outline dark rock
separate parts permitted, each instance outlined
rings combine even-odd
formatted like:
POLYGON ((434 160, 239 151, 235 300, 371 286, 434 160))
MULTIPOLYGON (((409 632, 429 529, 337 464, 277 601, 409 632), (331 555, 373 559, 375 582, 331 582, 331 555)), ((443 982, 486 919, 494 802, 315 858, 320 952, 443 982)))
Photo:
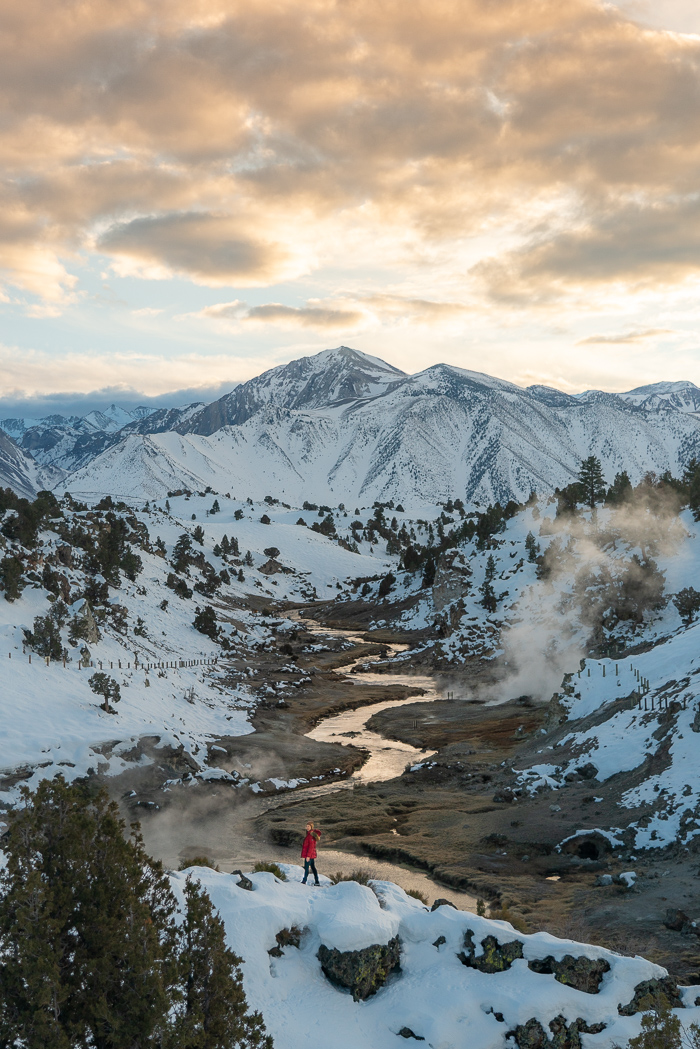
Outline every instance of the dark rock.
POLYGON ((411 1029, 407 1027, 402 1027, 398 1033, 398 1035, 402 1037, 407 1039, 412 1038, 419 1041, 423 1041, 426 1039, 422 1036, 416 1035, 411 1029))
POLYGON ((433 946, 438 948, 446 943, 446 938, 444 935, 440 935, 433 943, 433 946))
POLYGON ((465 951, 458 954, 459 959, 468 967, 490 974, 501 972, 510 968, 514 960, 523 957, 523 945, 521 941, 515 940, 500 945, 494 936, 490 935, 484 938, 481 942, 483 952, 480 956, 476 956, 476 950, 473 940, 473 930, 466 930, 464 943, 465 951))
POLYGON ((576 768, 578 775, 584 779, 593 779, 597 777, 598 773, 598 768, 592 763, 590 762, 576 768))
POLYGON ((618 1004, 618 1014, 625 1016, 632 1016, 639 1012, 654 1010, 661 1012, 668 1008, 683 1008, 684 1006, 678 986, 671 976, 644 981, 636 985, 633 997, 627 1005, 618 1004))
POLYGON ((274 957, 281 957, 283 954, 283 947, 292 946, 296 948, 300 948, 301 930, 294 926, 291 929, 285 928, 276 934, 277 945, 268 951, 268 954, 274 957))
POLYGON ((532 1018, 522 1025, 518 1025, 513 1031, 508 1032, 507 1037, 513 1037, 519 1049, 582 1049, 581 1033, 596 1034, 602 1032, 607 1026, 603 1023, 588 1025, 582 1018, 578 1018, 568 1026, 564 1017, 560 1014, 549 1023, 551 1038, 547 1035, 542 1025, 536 1018, 532 1018))
POLYGON ((684 935, 693 935, 700 936, 700 930, 695 922, 693 922, 681 909, 668 908, 663 923, 669 930, 680 932, 684 935))
POLYGON ((253 884, 251 880, 239 870, 233 870, 230 874, 239 876, 239 881, 237 882, 237 886, 249 891, 253 891, 253 884))
POLYGON ((610 970, 610 965, 605 959, 591 959, 584 956, 577 957, 568 954, 560 960, 555 960, 553 956, 529 961, 528 966, 531 971, 542 974, 553 974, 558 982, 589 994, 595 994, 599 992, 600 985, 604 974, 610 970))
POLYGON ((436 910, 441 906, 449 906, 457 909, 455 905, 450 901, 446 899, 442 898, 437 898, 433 903, 431 908, 431 912, 436 910))
POLYGON ((512 789, 506 787, 498 790, 495 793, 492 800, 497 803, 512 803, 517 799, 512 789))
POLYGON ((373 945, 358 951, 341 952, 334 948, 329 948, 322 944, 317 954, 324 974, 331 982, 351 991, 355 1001, 364 1000, 374 994, 383 986, 391 972, 395 969, 400 970, 400 942, 397 935, 385 945, 373 945))

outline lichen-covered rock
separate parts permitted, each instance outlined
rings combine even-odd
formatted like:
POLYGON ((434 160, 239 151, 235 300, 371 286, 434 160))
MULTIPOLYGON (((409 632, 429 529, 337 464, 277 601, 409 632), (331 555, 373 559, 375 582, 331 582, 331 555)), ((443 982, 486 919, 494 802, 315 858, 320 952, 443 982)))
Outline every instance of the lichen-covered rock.
POLYGON ((633 997, 627 1005, 618 1004, 618 1013, 623 1016, 630 1016, 643 1011, 656 1010, 661 1012, 668 1008, 683 1008, 684 1004, 676 982, 669 976, 643 981, 636 985, 633 997))
POLYGON ((521 941, 515 940, 500 944, 494 936, 490 935, 484 938, 481 943, 483 953, 477 957, 472 930, 467 930, 465 934, 464 943, 465 950, 457 955, 463 964, 467 966, 489 974, 501 972, 510 969, 514 960, 523 957, 523 945, 521 941))
POLYGON ((375 944, 360 950, 342 952, 336 949, 321 945, 317 954, 324 974, 331 982, 351 991, 355 1001, 364 1000, 374 994, 382 987, 393 970, 400 970, 400 942, 398 936, 394 936, 386 945, 375 944))
POLYGON ((508 1033, 506 1037, 513 1037, 519 1049, 581 1049, 582 1045, 580 1034, 584 1033, 597 1034, 604 1030, 606 1026, 604 1023, 589 1025, 580 1017, 567 1026, 566 1019, 560 1014, 548 1024, 551 1034, 551 1039, 547 1034, 542 1025, 536 1018, 532 1018, 508 1033))
POLYGON ((591 959, 584 956, 576 957, 568 954, 558 961, 552 955, 542 959, 535 959, 528 962, 528 966, 531 971, 542 974, 553 974, 558 982, 589 994, 595 994, 599 992, 600 985, 604 974, 610 970, 610 964, 604 959, 591 959))

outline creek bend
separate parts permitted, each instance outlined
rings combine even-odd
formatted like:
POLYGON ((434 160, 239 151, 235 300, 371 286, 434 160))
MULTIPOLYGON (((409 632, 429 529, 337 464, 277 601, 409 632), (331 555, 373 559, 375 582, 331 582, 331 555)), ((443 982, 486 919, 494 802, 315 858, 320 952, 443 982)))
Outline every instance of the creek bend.
MULTIPOLYGON (((213 785, 212 794, 163 807, 162 811, 139 810, 147 850, 169 867, 176 868, 182 860, 202 854, 226 871, 236 867, 248 869, 259 860, 301 864, 297 848, 287 848, 268 842, 256 829, 255 820, 268 812, 305 801, 319 824, 323 827, 323 806, 317 803, 324 797, 362 785, 387 781, 401 775, 407 765, 427 760, 433 753, 383 736, 367 728, 367 723, 376 713, 418 702, 431 702, 440 699, 433 677, 393 670, 389 663, 409 647, 403 644, 386 644, 386 655, 363 655, 346 663, 337 671, 357 691, 371 687, 374 694, 398 685, 410 688, 413 694, 405 698, 384 699, 379 702, 361 702, 355 707, 321 717, 304 736, 318 743, 335 743, 369 752, 368 758, 346 778, 244 799, 232 798, 226 787, 213 785), (381 661, 382 672, 365 669, 381 661)), ((346 873, 358 868, 368 869, 374 878, 393 881, 405 888, 419 889, 429 897, 442 896, 462 909, 474 909, 476 900, 467 893, 440 885, 423 872, 395 863, 333 849, 322 843, 319 862, 320 873, 340 871, 346 873)), ((353 631, 327 628, 293 614, 293 619, 320 640, 344 640, 360 646, 367 640, 353 631)), ((268 775, 284 777, 284 772, 275 771, 273 758, 268 775)), ((242 745, 253 739, 254 735, 240 738, 242 745)))

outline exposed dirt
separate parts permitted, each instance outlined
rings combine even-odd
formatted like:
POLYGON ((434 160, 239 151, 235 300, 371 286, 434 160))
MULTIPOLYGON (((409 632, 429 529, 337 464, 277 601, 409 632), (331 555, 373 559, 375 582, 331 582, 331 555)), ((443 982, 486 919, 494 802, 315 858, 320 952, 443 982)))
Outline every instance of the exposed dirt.
MULTIPOLYGON (((360 657, 385 654, 385 645, 412 641, 404 637, 366 635, 359 646, 345 640, 324 643, 301 628, 293 636, 279 634, 278 645, 258 654, 251 678, 247 666, 231 662, 231 681, 244 678, 254 688, 283 687, 283 694, 263 701, 254 711, 255 734, 215 741, 209 763, 261 780, 262 796, 221 782, 175 785, 164 795, 161 785, 178 764, 175 756, 159 763, 161 775, 145 769, 140 784, 116 783, 127 811, 143 817, 147 846, 171 864, 202 849, 222 864, 263 856, 297 862, 302 828, 309 817, 322 825, 324 849, 363 863, 390 862, 396 870, 423 871, 436 883, 482 897, 495 908, 505 904, 510 918, 527 930, 541 929, 657 960, 684 982, 700 982, 699 938, 666 929, 663 923, 667 908, 679 908, 699 920, 698 856, 683 847, 633 856, 625 845, 614 849, 595 829, 623 826, 641 814, 618 807, 619 797, 636 776, 627 774, 602 783, 579 774, 561 790, 530 796, 519 793, 515 769, 547 759, 536 755, 566 734, 557 705, 537 706, 524 697, 493 706, 463 701, 417 702, 372 716, 369 727, 382 735, 437 752, 433 759, 393 780, 371 785, 348 784, 348 776, 365 758, 355 747, 309 740, 303 734, 325 716, 392 698, 404 699, 419 691, 403 685, 382 685, 350 680, 341 671, 360 657), (598 875, 637 871, 636 887, 594 885, 598 875), (282 792, 268 778, 313 780, 319 787, 282 792), (590 833, 558 848, 569 836, 586 829, 590 833)), ((456 693, 465 678, 498 680, 499 668, 475 661, 453 678, 456 693)), ((335 627, 357 629, 359 624, 350 616, 335 627)), ((401 674, 419 664, 402 659, 401 674)), ((449 675, 441 679, 446 693, 451 687, 449 675)))

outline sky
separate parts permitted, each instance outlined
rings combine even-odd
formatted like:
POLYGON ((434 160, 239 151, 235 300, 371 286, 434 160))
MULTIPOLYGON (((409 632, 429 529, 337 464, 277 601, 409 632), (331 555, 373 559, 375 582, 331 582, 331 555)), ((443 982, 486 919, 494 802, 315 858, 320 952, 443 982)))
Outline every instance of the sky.
POLYGON ((270 367, 344 343, 413 373, 440 361, 497 375, 519 384, 543 383, 574 393, 591 387, 620 391, 658 380, 700 379, 700 6, 693 0, 431 0, 147 0, 0 0, 0 411, 118 403, 168 404, 207 400, 270 367))

